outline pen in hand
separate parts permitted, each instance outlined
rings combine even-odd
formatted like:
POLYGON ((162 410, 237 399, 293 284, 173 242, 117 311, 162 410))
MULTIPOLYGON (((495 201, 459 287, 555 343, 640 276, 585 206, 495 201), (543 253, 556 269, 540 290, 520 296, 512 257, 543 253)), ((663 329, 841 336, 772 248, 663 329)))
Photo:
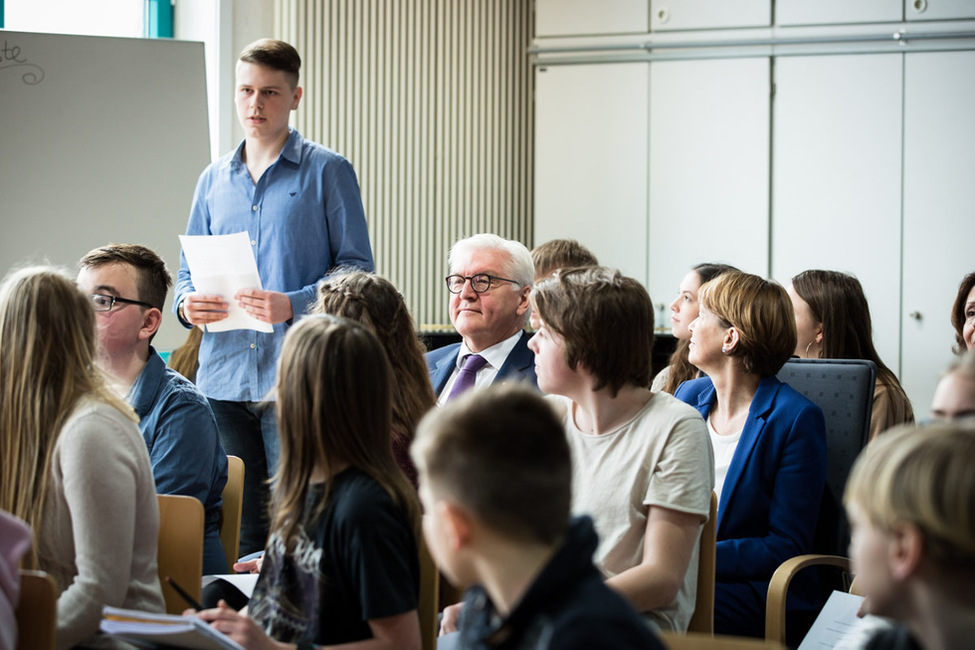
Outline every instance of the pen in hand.
POLYGON ((169 576, 165 576, 165 582, 169 584, 177 593, 181 597, 195 610, 199 611, 203 609, 203 605, 198 602, 175 581, 169 576))

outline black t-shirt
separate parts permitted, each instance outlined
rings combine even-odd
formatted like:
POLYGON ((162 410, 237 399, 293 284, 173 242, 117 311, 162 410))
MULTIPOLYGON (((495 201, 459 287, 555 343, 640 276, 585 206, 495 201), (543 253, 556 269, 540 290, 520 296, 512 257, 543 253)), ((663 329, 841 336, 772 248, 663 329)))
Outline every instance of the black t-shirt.
POLYGON ((306 499, 302 521, 293 552, 286 554, 282 539, 274 532, 270 537, 261 573, 249 605, 249 615, 276 641, 294 643, 305 640, 317 644, 337 644, 373 638, 367 620, 397 615, 417 609, 419 582, 418 552, 412 529, 405 515, 376 481, 356 468, 348 468, 333 478, 328 503, 323 515, 313 522, 307 520, 325 490, 323 485, 313 486, 306 499))

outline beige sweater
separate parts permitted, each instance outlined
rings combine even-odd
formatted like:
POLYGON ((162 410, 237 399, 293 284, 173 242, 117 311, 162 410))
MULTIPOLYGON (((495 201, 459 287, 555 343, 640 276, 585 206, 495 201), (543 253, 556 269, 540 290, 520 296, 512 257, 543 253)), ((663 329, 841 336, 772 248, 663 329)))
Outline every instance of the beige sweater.
POLYGON ((892 386, 878 381, 875 386, 869 437, 869 441, 873 441, 877 436, 891 428, 900 424, 914 423, 914 416, 911 403, 903 390, 900 386, 892 386))
POLYGON ((55 446, 52 459, 52 480, 39 536, 40 568, 53 575, 59 587, 57 641, 58 650, 83 644, 87 647, 121 647, 106 638, 96 638, 103 605, 162 612, 164 605, 157 574, 158 504, 147 448, 136 424, 112 406, 96 400, 83 400, 66 422, 55 446))

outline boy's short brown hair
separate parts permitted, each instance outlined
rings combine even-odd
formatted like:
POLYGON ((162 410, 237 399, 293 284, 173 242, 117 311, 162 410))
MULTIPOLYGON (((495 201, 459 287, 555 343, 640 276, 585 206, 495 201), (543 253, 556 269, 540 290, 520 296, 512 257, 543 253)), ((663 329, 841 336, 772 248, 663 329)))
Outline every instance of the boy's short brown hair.
POLYGON ((143 246, 135 244, 109 244, 90 251, 79 261, 79 269, 93 269, 112 264, 128 264, 136 270, 137 280, 138 300, 145 302, 162 311, 167 296, 168 290, 172 284, 172 279, 164 260, 153 251, 143 246))
POLYGON ((598 266, 598 261, 595 255, 588 249, 577 241, 569 239, 556 239, 544 243, 532 249, 531 253, 537 277, 546 277, 557 270, 579 267, 598 266))
POLYGON ((547 327, 564 339, 567 365, 571 368, 580 365, 596 379, 594 391, 608 386, 614 398, 622 386, 629 384, 640 387, 649 387, 651 376, 651 354, 654 341, 654 309, 646 289, 636 280, 622 275, 619 271, 601 267, 590 267, 563 270, 541 281, 532 292, 533 307, 547 327))
POLYGON ((288 43, 279 40, 269 39, 260 39, 245 47, 239 57, 239 61, 261 65, 274 70, 278 70, 286 73, 292 89, 296 88, 298 84, 301 59, 296 49, 288 43))
POLYGON ((472 513, 486 526, 508 538, 552 544, 557 543, 567 531, 570 515, 572 476, 570 454, 562 423, 551 405, 533 389, 517 385, 495 385, 482 390, 474 391, 431 412, 420 422, 411 452, 423 483, 437 495, 447 496, 472 513))

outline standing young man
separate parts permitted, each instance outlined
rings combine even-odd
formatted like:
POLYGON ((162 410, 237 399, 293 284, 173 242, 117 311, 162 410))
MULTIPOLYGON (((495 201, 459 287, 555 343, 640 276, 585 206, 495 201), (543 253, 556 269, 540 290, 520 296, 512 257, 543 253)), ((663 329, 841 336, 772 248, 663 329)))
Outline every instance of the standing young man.
POLYGON ((205 334, 201 345, 197 383, 214 410, 226 452, 243 458, 246 466, 241 541, 241 554, 263 549, 267 536, 266 479, 274 470, 279 455, 274 410, 261 404, 274 384, 276 360, 287 328, 304 313, 314 299, 317 282, 338 266, 375 269, 357 181, 352 165, 338 153, 307 140, 289 126, 290 112, 298 107, 303 92, 298 83, 301 60, 296 50, 286 42, 264 39, 251 44, 240 55, 236 70, 236 109, 246 137, 236 150, 207 167, 198 181, 186 234, 191 235, 248 233, 264 290, 246 289, 231 297, 196 293, 184 255, 181 259, 174 309, 185 326, 204 326, 226 318, 229 299, 256 318, 274 325, 272 334, 243 330, 205 334))

